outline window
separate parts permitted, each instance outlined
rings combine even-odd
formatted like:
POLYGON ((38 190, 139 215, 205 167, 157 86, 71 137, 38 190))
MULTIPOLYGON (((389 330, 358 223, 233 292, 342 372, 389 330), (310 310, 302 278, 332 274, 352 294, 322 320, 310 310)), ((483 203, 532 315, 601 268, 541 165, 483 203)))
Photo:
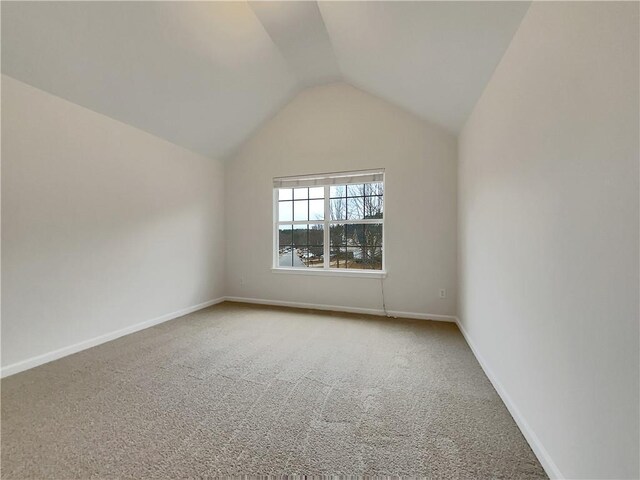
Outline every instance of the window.
POLYGON ((274 178, 274 269, 313 273, 348 273, 374 274, 384 271, 384 170, 320 175, 300 177, 274 178))

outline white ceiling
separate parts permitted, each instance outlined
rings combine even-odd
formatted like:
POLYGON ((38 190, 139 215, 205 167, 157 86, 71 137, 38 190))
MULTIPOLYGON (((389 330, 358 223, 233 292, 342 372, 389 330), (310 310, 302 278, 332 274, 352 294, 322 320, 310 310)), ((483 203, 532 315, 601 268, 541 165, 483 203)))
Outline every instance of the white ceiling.
POLYGON ((529 6, 529 2, 381 2, 322 2, 320 9, 345 80, 363 89, 395 103, 454 132, 460 130, 509 44, 529 6))
POLYGON ((264 120, 285 103, 296 92, 297 82, 288 65, 247 3, 221 2, 87 2, 2 2, 2 72, 24 82, 208 156, 218 157, 227 154, 264 120))
POLYGON ((346 81, 408 109, 455 132, 461 128, 508 45, 530 3, 524 2, 275 2, 2 2, 2 72, 29 84, 203 154, 218 158, 226 157, 302 88, 339 80, 346 81))
POLYGON ((249 3, 254 12, 277 47, 281 52, 296 76, 300 87, 306 87, 342 80, 341 72, 319 9, 316 1, 301 2, 253 1, 249 3))

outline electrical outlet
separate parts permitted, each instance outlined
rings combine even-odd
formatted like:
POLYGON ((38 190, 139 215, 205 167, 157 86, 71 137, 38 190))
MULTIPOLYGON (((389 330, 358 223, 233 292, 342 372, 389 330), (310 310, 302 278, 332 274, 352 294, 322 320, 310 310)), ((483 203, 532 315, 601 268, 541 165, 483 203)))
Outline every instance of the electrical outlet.
POLYGON ((443 299, 446 298, 446 289, 442 288, 439 291, 439 298, 443 299))

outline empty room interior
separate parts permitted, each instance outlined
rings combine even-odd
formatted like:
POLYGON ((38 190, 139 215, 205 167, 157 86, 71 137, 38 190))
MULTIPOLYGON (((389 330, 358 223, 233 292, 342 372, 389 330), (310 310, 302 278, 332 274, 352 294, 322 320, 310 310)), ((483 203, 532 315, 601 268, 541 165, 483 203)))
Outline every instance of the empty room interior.
POLYGON ((636 1, 397 1, 130 1, 1 1, 1 479, 112 479, 325 476, 449 479, 640 479, 640 3, 636 1))

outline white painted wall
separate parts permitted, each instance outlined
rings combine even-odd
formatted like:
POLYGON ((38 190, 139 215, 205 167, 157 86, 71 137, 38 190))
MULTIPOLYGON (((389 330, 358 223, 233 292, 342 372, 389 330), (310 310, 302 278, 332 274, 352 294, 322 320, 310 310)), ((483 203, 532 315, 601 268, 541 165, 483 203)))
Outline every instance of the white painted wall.
POLYGON ((567 478, 639 478, 639 238, 638 3, 534 2, 459 138, 459 219, 460 319, 472 342, 545 450, 548 469, 567 478))
POLYGON ((198 155, 146 133, 2 75, 2 370, 13 364, 189 307, 224 295, 223 164, 198 155))
POLYGON ((455 315, 456 255, 456 143, 455 137, 399 108, 345 84, 337 83, 305 90, 255 134, 226 166, 227 295, 273 300, 376 309, 382 309, 381 279, 290 275, 272 272, 272 177, 280 176, 377 168, 386 168, 385 216, 386 264, 388 276, 384 281, 387 309, 418 313, 455 315), (438 299, 439 287, 448 289, 448 299, 438 299))

